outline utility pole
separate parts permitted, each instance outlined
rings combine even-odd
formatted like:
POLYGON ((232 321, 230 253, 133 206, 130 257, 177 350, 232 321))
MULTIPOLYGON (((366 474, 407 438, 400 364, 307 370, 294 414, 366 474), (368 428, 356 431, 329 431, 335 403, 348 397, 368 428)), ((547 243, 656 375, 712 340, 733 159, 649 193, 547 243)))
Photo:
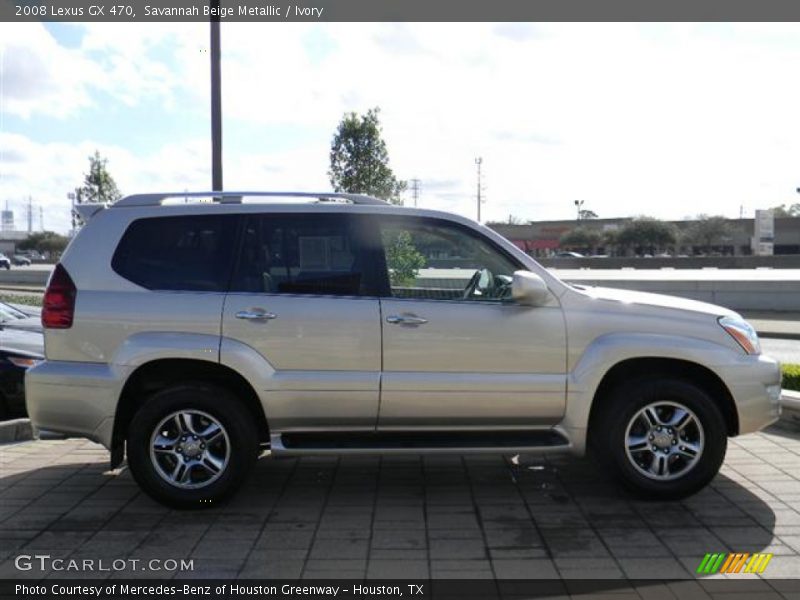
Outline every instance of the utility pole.
POLYGON ((418 200, 420 192, 421 184, 421 180, 417 178, 413 178, 409 181, 415 208, 418 206, 418 200))
POLYGON ((27 213, 28 219, 28 233, 32 233, 33 215, 32 202, 32 198, 33 197, 29 196, 27 213))
POLYGON ((39 209, 39 210, 40 231, 44 231, 43 214, 43 208, 40 204, 39 209))
POLYGON ((212 191, 223 191, 222 154, 222 123, 221 100, 221 53, 219 8, 220 10, 220 0, 213 0, 212 4, 216 11, 216 17, 212 17, 210 23, 210 56, 211 78, 211 112, 212 146, 212 191))
POLYGON ((481 220, 481 205, 482 199, 481 194, 482 190, 481 179, 481 169, 483 160, 482 157, 478 157, 474 160, 477 167, 477 220, 479 224, 481 220))
POLYGON ((73 192, 68 192, 67 197, 71 203, 71 214, 72 232, 74 235, 74 232, 77 227, 77 221, 75 213, 75 208, 76 194, 73 192))

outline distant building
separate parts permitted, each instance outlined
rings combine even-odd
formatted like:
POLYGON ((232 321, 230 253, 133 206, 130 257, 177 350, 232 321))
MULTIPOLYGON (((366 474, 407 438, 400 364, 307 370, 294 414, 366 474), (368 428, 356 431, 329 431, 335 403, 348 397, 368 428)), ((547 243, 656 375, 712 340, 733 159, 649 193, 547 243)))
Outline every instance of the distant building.
POLYGON ((4 210, 0 212, 0 231, 4 232, 9 231, 15 231, 14 214, 12 210, 4 210))
MULTIPOLYGON (((627 218, 613 218, 609 219, 598 219, 543 221, 535 221, 525 225, 514 225, 498 223, 489 224, 490 227, 511 241, 521 249, 530 255, 544 257, 550 256, 563 249, 560 244, 560 237, 578 226, 603 231, 618 229, 631 219, 627 218)), ((755 233, 754 219, 730 219, 731 233, 730 239, 713 247, 714 253, 739 256, 752 254, 752 239, 755 233)), ((773 250, 775 255, 788 254, 800 254, 800 218, 774 218, 774 243, 773 250)), ((701 250, 699 246, 682 245, 678 248, 681 253, 692 254, 701 250)), ((680 231, 685 231, 693 221, 672 221, 680 231)), ((602 245, 597 249, 601 253, 607 253, 602 245)))
POLYGON ((0 231, 0 252, 10 256, 16 252, 16 248, 19 243, 27 238, 29 234, 25 231, 0 231))

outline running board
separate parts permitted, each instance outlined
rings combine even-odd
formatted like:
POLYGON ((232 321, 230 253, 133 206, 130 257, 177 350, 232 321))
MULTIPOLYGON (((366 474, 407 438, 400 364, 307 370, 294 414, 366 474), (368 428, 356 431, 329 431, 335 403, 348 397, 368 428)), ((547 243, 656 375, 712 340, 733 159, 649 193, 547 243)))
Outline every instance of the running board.
POLYGON ((471 453, 525 453, 567 451, 571 449, 571 444, 565 436, 555 430, 477 432, 467 431, 450 432, 446 431, 398 432, 298 432, 271 435, 271 450, 274 455, 329 454, 419 454, 442 453, 462 454, 471 453))

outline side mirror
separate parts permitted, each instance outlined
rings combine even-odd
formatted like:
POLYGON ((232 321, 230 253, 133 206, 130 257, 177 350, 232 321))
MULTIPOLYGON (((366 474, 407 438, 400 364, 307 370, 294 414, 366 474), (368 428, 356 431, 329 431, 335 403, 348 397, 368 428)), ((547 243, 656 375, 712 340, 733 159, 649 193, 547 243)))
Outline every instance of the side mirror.
POLYGON ((549 291, 545 282, 540 276, 529 271, 520 270, 513 273, 512 291, 512 298, 522 305, 533 306, 540 306, 546 303, 549 296, 549 291))

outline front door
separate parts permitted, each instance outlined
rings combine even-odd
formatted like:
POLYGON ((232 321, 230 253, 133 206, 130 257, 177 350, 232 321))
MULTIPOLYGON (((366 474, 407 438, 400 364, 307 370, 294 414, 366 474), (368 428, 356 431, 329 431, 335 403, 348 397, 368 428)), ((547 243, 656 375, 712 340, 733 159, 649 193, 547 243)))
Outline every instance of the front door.
POLYGON ((379 430, 417 429, 523 428, 554 424, 563 417, 566 385, 566 349, 565 326, 560 306, 554 296, 546 306, 532 307, 516 305, 509 294, 513 272, 523 268, 509 255, 475 231, 444 219, 381 218, 381 238, 390 295, 381 300, 383 339, 383 368, 379 430))
POLYGON ((268 364, 259 380, 268 394, 267 418, 273 433, 314 429, 375 430, 378 412, 381 351, 379 301, 371 288, 369 271, 375 263, 364 256, 367 246, 362 217, 340 213, 315 212, 294 214, 273 213, 246 217, 238 265, 223 311, 221 355, 225 363, 227 340, 244 344, 255 350, 268 364))

